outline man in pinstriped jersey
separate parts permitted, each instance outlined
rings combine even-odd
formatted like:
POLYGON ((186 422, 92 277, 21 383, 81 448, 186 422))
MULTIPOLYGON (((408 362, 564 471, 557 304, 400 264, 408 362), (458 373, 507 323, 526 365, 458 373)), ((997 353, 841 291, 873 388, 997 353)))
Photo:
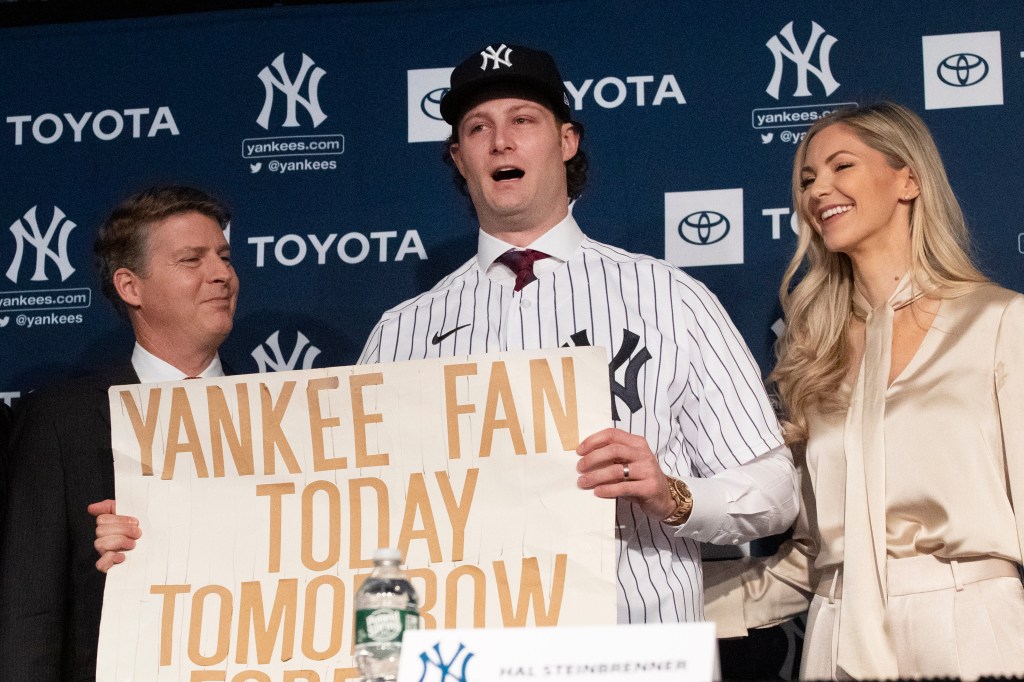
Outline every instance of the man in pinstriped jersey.
POLYGON ((430 290, 386 312, 372 331, 359 362, 387 362, 511 350, 593 345, 608 348, 614 427, 589 436, 579 446, 578 486, 604 498, 617 498, 618 621, 654 623, 703 620, 703 597, 699 543, 736 544, 786 530, 797 514, 798 496, 794 467, 751 354, 716 298, 702 284, 660 259, 628 252, 587 238, 569 212, 569 202, 579 196, 586 179, 586 158, 580 147, 583 126, 572 121, 562 79, 550 54, 523 47, 498 43, 473 54, 455 69, 440 111, 453 130, 447 146, 459 188, 470 197, 480 224, 478 254, 430 290))

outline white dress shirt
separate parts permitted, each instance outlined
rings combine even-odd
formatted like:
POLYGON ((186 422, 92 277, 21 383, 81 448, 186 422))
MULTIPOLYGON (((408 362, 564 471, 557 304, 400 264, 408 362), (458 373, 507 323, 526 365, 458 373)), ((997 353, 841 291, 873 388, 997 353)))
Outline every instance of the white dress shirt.
MULTIPOLYGON (((131 359, 132 365, 141 383, 148 383, 180 380, 188 378, 186 374, 172 365, 152 354, 136 342, 131 359)), ((212 361, 197 377, 201 378, 222 377, 224 373, 219 355, 215 355, 212 361)))

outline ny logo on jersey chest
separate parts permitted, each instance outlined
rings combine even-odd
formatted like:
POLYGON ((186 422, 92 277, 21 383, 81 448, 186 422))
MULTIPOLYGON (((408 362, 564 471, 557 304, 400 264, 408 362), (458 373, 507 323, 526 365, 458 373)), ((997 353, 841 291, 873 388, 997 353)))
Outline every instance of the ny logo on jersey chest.
MULTIPOLYGON (((615 398, 619 398, 633 414, 639 411, 643 406, 638 387, 638 376, 643 365, 653 357, 645 346, 636 351, 641 337, 627 329, 623 329, 623 338, 619 348, 609 364, 609 374, 612 402, 612 418, 616 421, 620 421, 615 398), (625 364, 625 383, 619 383, 616 378, 616 372, 625 364)), ((586 329, 570 335, 572 346, 592 346, 586 329)), ((569 347, 568 341, 562 347, 569 347)))

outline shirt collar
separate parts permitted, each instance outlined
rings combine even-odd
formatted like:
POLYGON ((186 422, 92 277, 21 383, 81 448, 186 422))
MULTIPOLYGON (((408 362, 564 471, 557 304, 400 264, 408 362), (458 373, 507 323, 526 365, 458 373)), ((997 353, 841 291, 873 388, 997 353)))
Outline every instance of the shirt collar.
MULTIPOLYGON (((546 253, 558 264, 568 261, 584 239, 584 235, 570 212, 566 217, 526 247, 546 253)), ((480 229, 478 240, 477 262, 481 270, 487 273, 494 267, 503 267, 495 264, 496 259, 508 250, 516 247, 480 229)))
MULTIPOLYGON (((152 354, 136 342, 131 361, 141 383, 148 383, 168 381, 174 381, 185 379, 187 375, 172 365, 152 354)), ((215 355, 210 364, 199 374, 199 378, 224 377, 224 372, 219 355, 215 355)))

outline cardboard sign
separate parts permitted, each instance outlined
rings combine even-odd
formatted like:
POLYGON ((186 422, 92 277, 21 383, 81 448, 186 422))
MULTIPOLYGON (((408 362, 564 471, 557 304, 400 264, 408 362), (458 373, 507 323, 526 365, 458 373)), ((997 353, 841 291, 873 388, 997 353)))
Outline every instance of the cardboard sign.
POLYGON ((713 623, 630 625, 599 627, 562 627, 551 629, 408 631, 403 643, 398 682, 527 682, 568 679, 578 682, 705 682, 719 679, 715 627, 713 623))
POLYGON ((607 360, 603 349, 579 348, 113 387, 110 394, 118 512, 139 517, 143 535, 124 563, 112 569, 106 581, 97 680, 188 680, 337 682, 358 676, 352 666, 353 600, 379 546, 400 548, 418 593, 425 628, 464 628, 615 623, 614 504, 576 487, 576 446, 583 437, 611 425, 607 360))

